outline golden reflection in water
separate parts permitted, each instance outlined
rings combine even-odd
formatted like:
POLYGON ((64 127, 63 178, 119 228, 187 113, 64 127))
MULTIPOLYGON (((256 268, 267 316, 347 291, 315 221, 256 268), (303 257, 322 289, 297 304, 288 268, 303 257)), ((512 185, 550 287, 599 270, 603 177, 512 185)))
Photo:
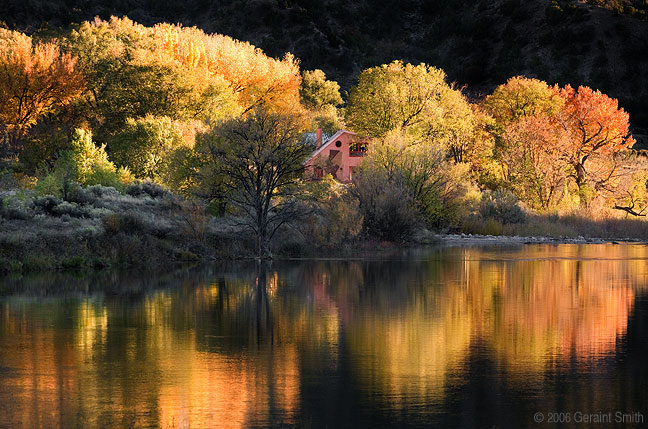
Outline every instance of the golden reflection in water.
POLYGON ((647 248, 642 246, 537 246, 514 252, 462 249, 457 257, 391 266, 358 262, 310 264, 286 271, 270 270, 264 294, 259 292, 254 281, 230 279, 151 293, 129 307, 118 302, 84 299, 61 304, 5 302, 0 309, 0 339, 7 353, 0 353, 0 367, 13 370, 1 379, 0 403, 11 404, 12 426, 80 426, 243 427, 255 424, 298 424, 304 372, 336 368, 343 340, 354 382, 371 397, 398 409, 417 404, 443 404, 448 384, 460 383, 468 377, 468 361, 475 346, 488 350, 495 365, 506 373, 510 383, 522 385, 539 381, 546 371, 567 360, 584 366, 615 352, 619 340, 625 335, 636 294, 645 292, 648 277, 647 248))
MULTIPOLYGON (((68 308, 68 313, 74 313, 75 325, 63 329, 45 318, 35 319, 23 311, 23 307, 5 306, 1 338, 17 338, 18 344, 4 343, 12 352, 0 354, 0 367, 16 369, 13 376, 3 380, 0 399, 11 411, 10 426, 37 427, 71 427, 77 425, 96 427, 126 426, 193 427, 242 427, 272 421, 282 424, 292 424, 300 403, 298 346, 292 341, 273 347, 260 346, 255 350, 224 353, 200 350, 195 329, 179 330, 185 318, 173 316, 175 305, 186 305, 181 314, 192 314, 197 298, 203 307, 219 297, 210 287, 196 289, 195 298, 182 299, 167 292, 156 293, 145 299, 139 312, 132 316, 138 328, 125 326, 120 309, 82 301, 68 308)), ((236 311, 250 295, 249 289, 230 297, 229 311, 236 311)), ((294 325, 279 318, 279 325, 294 325)), ((47 307, 47 311, 57 312, 56 308, 47 307)))
MULTIPOLYGON (((215 284, 195 289, 193 296, 185 300, 190 307, 182 311, 171 311, 173 306, 180 304, 178 299, 166 293, 157 294, 147 300, 145 307, 152 337, 157 338, 158 370, 162 377, 158 394, 159 424, 163 427, 245 427, 253 423, 271 421, 271 414, 280 416, 278 422, 286 424, 294 423, 294 418, 299 406, 299 358, 295 343, 282 344, 278 347, 261 347, 249 353, 224 353, 199 351, 201 346, 197 341, 195 329, 191 329, 188 335, 178 335, 170 318, 172 314, 193 315, 201 309, 206 310, 218 301, 223 291, 215 284)), ((229 295, 223 310, 233 318, 247 299, 259 299, 251 289, 243 288, 229 295)), ((276 322, 280 330, 284 322, 280 316, 276 322)), ((270 284, 276 285, 276 275, 270 276, 270 284)))
POLYGON ((216 426, 237 427, 247 427, 251 421, 263 422, 268 420, 270 412, 270 402, 284 417, 280 422, 291 423, 299 405, 299 371, 298 358, 295 347, 283 347, 278 355, 274 355, 272 359, 266 355, 260 356, 261 363, 245 361, 242 357, 238 358, 228 357, 217 354, 201 352, 188 348, 161 360, 160 369, 163 373, 176 375, 161 386, 159 393, 160 423, 164 427, 212 427, 216 426), (182 371, 178 371, 177 361, 179 357, 183 363, 182 371))
POLYGON ((561 361, 586 365, 615 352, 617 343, 625 334, 637 291, 645 291, 648 271, 646 261, 648 254, 644 246, 583 246, 564 248, 544 246, 527 250, 520 260, 510 260, 510 255, 465 248, 462 262, 443 262, 438 283, 433 278, 421 289, 403 301, 408 304, 400 307, 386 305, 356 314, 346 327, 355 362, 354 371, 367 390, 378 393, 377 397, 394 406, 414 403, 418 400, 443 399, 445 384, 466 378, 470 348, 475 345, 489 349, 498 366, 506 372, 509 381, 523 386, 533 382, 541 382, 544 372, 561 361), (637 261, 619 261, 630 258, 637 261))

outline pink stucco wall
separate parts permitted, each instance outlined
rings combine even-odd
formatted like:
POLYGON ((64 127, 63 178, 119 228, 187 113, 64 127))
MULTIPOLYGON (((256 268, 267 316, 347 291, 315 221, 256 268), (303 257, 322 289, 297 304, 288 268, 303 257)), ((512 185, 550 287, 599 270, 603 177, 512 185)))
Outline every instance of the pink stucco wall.
POLYGON ((363 141, 357 134, 343 130, 335 134, 318 149, 314 153, 310 159, 305 164, 307 177, 312 177, 316 176, 315 170, 322 167, 326 170, 323 174, 330 173, 339 181, 345 183, 352 181, 353 177, 353 168, 358 166, 364 158, 364 156, 351 156, 350 151, 351 143, 358 140, 363 141))

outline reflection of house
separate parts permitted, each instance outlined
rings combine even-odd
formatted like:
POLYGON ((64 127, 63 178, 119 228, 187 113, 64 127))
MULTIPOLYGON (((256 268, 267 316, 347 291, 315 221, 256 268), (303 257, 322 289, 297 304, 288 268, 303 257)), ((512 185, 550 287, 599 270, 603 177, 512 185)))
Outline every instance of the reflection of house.
POLYGON ((321 130, 317 129, 317 143, 316 150, 305 163, 307 177, 320 178, 329 173, 339 181, 344 183, 352 181, 353 177, 353 169, 359 165, 367 151, 368 144, 366 139, 350 131, 341 130, 336 133, 323 144, 322 139, 321 130))

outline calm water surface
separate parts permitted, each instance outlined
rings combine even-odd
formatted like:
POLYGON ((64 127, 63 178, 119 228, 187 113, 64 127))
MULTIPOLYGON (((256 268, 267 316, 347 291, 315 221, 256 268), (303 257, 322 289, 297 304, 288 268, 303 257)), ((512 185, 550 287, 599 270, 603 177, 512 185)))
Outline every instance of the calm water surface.
POLYGON ((90 277, 52 275, 0 280, 0 427, 229 427, 278 426, 321 427, 395 426, 545 428, 552 412, 567 413, 553 418, 572 420, 566 427, 589 427, 574 420, 611 417, 612 424, 594 425, 609 428, 622 417, 627 428, 648 424, 648 247, 632 245, 531 245, 515 247, 458 247, 432 248, 361 260, 282 261, 260 268, 253 263, 189 270, 161 276, 108 273, 90 277), (533 422, 542 412, 543 424, 533 422))

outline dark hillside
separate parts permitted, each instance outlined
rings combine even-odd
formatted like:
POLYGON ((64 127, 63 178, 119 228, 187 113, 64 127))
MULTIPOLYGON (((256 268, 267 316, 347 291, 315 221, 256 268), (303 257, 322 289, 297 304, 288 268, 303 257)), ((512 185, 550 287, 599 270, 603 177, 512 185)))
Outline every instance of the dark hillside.
POLYGON ((179 22, 251 42, 273 56, 280 56, 288 50, 300 58, 304 69, 320 68, 348 89, 361 69, 397 59, 413 62, 425 62, 442 68, 460 85, 467 84, 474 97, 483 94, 513 75, 522 74, 555 83, 592 86, 620 100, 622 106, 630 111, 634 125, 648 126, 648 23, 645 19, 645 2, 625 0, 593 0, 588 2, 536 0, 452 0, 364 0, 352 2, 337 0, 242 0, 166 2, 147 0, 76 0, 24 1, 9 0, 0 17, 11 28, 32 32, 43 26, 55 27, 100 16, 123 15, 147 25, 162 21, 179 22))

